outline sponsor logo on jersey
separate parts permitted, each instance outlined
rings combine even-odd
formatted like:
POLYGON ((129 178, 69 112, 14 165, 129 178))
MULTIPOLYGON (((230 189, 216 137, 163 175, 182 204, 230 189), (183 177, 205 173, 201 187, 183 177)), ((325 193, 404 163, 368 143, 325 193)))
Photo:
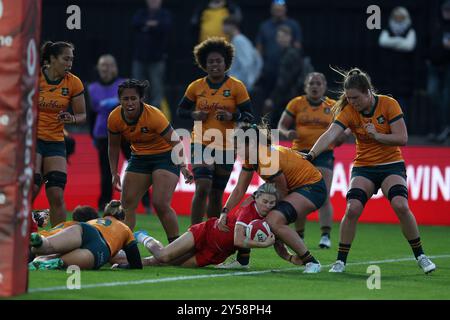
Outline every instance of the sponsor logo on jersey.
POLYGON ((384 124, 385 123, 385 119, 384 116, 381 115, 381 117, 380 115, 377 119, 378 124, 384 124))

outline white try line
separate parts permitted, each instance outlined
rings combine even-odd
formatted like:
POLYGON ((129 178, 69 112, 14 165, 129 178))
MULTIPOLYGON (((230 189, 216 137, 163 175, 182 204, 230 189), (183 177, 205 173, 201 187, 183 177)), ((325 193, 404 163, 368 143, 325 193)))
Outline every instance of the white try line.
MULTIPOLYGON (((303 270, 303 267, 295 267, 287 268, 253 271, 244 271, 225 273, 220 273, 201 275, 183 276, 171 277, 156 279, 148 279, 131 281, 113 282, 89 284, 81 286, 81 289, 122 286, 131 285, 154 284, 154 283, 171 282, 187 280, 194 280, 226 277, 265 274, 268 273, 301 270, 303 270)), ((414 261, 414 258, 399 258, 397 259, 389 259, 383 260, 348 263, 347 266, 366 265, 379 264, 392 263, 406 261, 414 261)), ((49 292, 67 290, 72 290, 67 288, 67 286, 56 286, 58 287, 36 288, 28 289, 28 293, 49 292)), ((441 255, 429 256, 432 259, 439 259, 450 258, 450 254, 441 255)), ((331 264, 327 265, 322 265, 322 267, 330 267, 331 264)))

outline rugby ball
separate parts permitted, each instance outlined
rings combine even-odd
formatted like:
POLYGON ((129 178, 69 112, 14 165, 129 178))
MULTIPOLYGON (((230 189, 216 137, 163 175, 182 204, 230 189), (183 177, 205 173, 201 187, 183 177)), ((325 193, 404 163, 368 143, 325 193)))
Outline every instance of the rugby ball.
POLYGON ((263 242, 271 235, 271 231, 269 226, 267 222, 261 219, 257 219, 252 221, 247 225, 246 232, 246 237, 255 241, 262 242, 263 242))

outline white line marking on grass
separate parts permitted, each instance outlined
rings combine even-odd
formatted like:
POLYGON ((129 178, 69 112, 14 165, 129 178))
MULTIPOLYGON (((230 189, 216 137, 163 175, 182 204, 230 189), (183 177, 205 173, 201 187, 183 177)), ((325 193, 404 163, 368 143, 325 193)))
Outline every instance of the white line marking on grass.
MULTIPOLYGON (((156 279, 148 279, 131 281, 113 282, 89 284, 81 286, 81 289, 122 286, 129 285, 134 285, 149 284, 167 282, 171 282, 187 280, 194 280, 210 278, 219 278, 224 277, 239 276, 263 274, 275 272, 280 272, 298 270, 303 270, 303 267, 298 267, 253 271, 245 271, 215 274, 184 276, 171 277, 156 279)), ((371 261, 348 263, 347 266, 366 265, 376 264, 391 263, 406 261, 414 261, 415 259, 410 257, 410 258, 387 259, 385 260, 371 261)), ((56 286, 58 287, 36 288, 30 288, 27 293, 48 292, 70 290, 65 286, 56 286)), ((429 256, 429 258, 436 259, 450 258, 450 254, 441 255, 429 256)), ((327 265, 322 265, 322 267, 328 267, 332 264, 327 265)))

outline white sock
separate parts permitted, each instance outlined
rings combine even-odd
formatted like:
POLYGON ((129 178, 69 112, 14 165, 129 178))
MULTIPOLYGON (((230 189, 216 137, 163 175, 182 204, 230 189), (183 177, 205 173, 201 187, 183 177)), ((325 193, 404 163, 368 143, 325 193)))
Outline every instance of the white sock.
POLYGON ((148 238, 152 238, 152 237, 145 235, 141 233, 137 236, 136 240, 140 243, 144 243, 144 241, 148 238))
POLYGON ((150 241, 155 240, 154 238, 150 236, 146 236, 146 238, 145 236, 142 242, 145 247, 147 247, 147 245, 150 241))

